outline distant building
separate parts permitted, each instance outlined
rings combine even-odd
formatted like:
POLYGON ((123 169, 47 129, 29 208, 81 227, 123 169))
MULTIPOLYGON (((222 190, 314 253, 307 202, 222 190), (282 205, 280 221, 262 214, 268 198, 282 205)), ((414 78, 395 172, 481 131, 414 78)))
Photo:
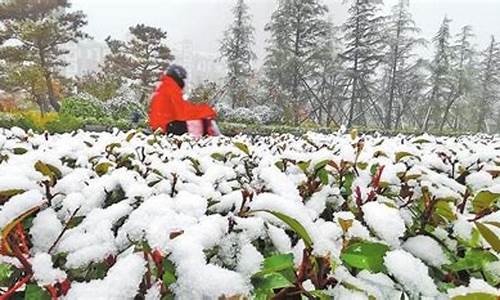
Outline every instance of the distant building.
MULTIPOLYGON (((206 80, 215 81, 225 76, 225 65, 217 62, 217 54, 197 51, 194 50, 193 41, 189 40, 185 40, 178 44, 180 47, 172 47, 172 51, 175 58, 175 63, 185 66, 190 75, 190 84, 195 85, 206 80)), ((70 64, 64 71, 65 76, 76 76, 84 74, 88 72, 98 71, 105 58, 109 51, 105 42, 100 42, 93 40, 85 40, 77 44, 73 44, 68 47, 70 54, 68 54, 68 61, 70 64)))
POLYGON ((68 56, 68 61, 70 64, 65 70, 65 76, 75 76, 84 74, 88 72, 97 71, 99 70, 99 66, 103 63, 105 57, 108 52, 107 45, 103 42, 96 41, 92 40, 84 40, 77 44, 73 44, 69 46, 70 53, 68 56))
POLYGON ((225 65, 217 62, 218 55, 213 53, 194 51, 194 43, 190 40, 185 40, 180 43, 180 47, 173 47, 172 51, 175 57, 175 62, 186 67, 190 75, 189 81, 191 85, 196 85, 206 81, 204 80, 216 81, 225 76, 225 65))

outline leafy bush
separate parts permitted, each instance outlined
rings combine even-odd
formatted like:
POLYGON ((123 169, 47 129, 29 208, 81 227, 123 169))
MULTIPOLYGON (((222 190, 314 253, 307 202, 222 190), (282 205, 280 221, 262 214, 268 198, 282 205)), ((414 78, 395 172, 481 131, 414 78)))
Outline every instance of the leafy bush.
POLYGON ((46 124, 45 128, 44 129, 52 133, 62 133, 71 132, 79 129, 82 128, 82 123, 81 119, 67 114, 61 114, 58 118, 46 124))
POLYGON ((22 112, 14 113, 13 115, 20 119, 22 118, 26 119, 29 123, 27 124, 32 124, 32 127, 37 129, 41 129, 45 127, 47 123, 54 121, 58 118, 58 113, 53 112, 45 113, 43 116, 40 112, 32 111, 25 111, 27 112, 22 112))
POLYGON ((60 114, 67 115, 84 119, 89 118, 95 118, 97 119, 106 117, 107 115, 106 109, 102 101, 88 94, 79 94, 79 95, 64 99, 61 107, 60 114))
POLYGON ((105 105, 106 110, 114 119, 119 120, 128 120, 132 119, 134 113, 138 113, 143 119, 145 116, 145 109, 144 105, 139 102, 140 98, 138 94, 132 89, 128 87, 124 86, 118 90, 117 95, 113 98, 105 102, 104 107, 105 105))

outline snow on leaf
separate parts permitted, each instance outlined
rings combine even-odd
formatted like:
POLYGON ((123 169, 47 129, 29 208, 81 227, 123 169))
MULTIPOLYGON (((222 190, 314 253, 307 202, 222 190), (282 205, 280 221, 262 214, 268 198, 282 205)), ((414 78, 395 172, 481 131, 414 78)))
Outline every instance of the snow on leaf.
POLYGON ((475 224, 479 231, 483 237, 493 248, 496 252, 500 252, 500 240, 496 234, 490 229, 485 225, 479 222, 475 222, 475 224))
POLYGON ((304 242, 307 248, 312 248, 313 244, 312 240, 305 228, 295 219, 279 212, 266 210, 258 210, 252 212, 266 212, 271 214, 279 219, 288 225, 291 229, 295 231, 304 242))

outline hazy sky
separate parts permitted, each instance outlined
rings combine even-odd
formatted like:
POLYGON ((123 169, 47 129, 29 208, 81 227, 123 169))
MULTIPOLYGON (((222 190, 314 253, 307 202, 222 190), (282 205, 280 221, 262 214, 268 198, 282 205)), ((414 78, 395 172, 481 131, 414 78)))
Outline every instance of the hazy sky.
MULTIPOLYGON (((197 52, 216 54, 224 28, 232 21, 231 8, 236 0, 73 0, 73 9, 83 10, 88 16, 89 25, 87 30, 98 41, 102 41, 109 35, 119 38, 124 38, 128 27, 140 23, 157 26, 167 30, 169 43, 174 48, 180 48, 183 41, 192 43, 192 49, 197 52)), ((427 38, 433 37, 445 14, 453 19, 453 27, 454 31, 465 25, 469 24, 473 26, 477 37, 477 43, 482 46, 486 45, 492 33, 500 40, 500 0, 410 0, 411 10, 417 23, 423 30, 422 35, 427 38)), ((247 0, 253 14, 257 40, 256 51, 258 55, 262 57, 264 53, 266 35, 263 29, 276 5, 277 0, 247 0)), ((330 7, 331 18, 336 25, 342 24, 346 16, 347 5, 342 4, 342 0, 324 0, 330 7)), ((387 11, 397 0, 384 0, 387 11)))

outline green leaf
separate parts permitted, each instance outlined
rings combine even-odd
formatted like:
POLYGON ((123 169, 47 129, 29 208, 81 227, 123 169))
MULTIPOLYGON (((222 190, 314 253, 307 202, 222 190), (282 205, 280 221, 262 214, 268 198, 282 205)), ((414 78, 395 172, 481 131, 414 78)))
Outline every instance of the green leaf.
POLYGON ((256 212, 260 212, 260 211, 269 213, 273 215, 285 223, 294 231, 295 231, 304 242, 306 248, 312 248, 313 243, 311 238, 310 236, 304 227, 295 219, 284 214, 278 212, 266 210, 261 210, 259 211, 253 211, 256 212))
POLYGON ((288 280, 285 276, 279 273, 270 273, 268 274, 264 274, 260 276, 252 278, 252 283, 255 289, 256 294, 256 298, 265 299, 269 299, 268 297, 273 295, 275 289, 279 289, 294 286, 292 282, 288 280))
POLYGON ((219 153, 213 153, 211 156, 213 159, 218 161, 225 162, 226 160, 225 156, 219 153))
POLYGON ((417 157, 415 156, 411 153, 407 152, 398 152, 395 154, 396 162, 396 163, 400 162, 403 158, 408 157, 417 157))
POLYGON ((355 243, 349 246, 341 256, 342 261, 349 266, 359 269, 364 270, 368 270, 375 273, 382 272, 384 269, 384 262, 383 258, 388 250, 389 252, 389 247, 383 244, 378 243, 366 242, 362 242, 358 243, 355 243))
POLYGON ((254 276, 259 276, 265 274, 279 272, 283 271, 290 268, 294 269, 293 255, 291 254, 281 254, 265 258, 261 271, 260 271, 254 276))
POLYGON ((364 162, 358 162, 357 165, 358 169, 362 170, 366 170, 367 166, 368 168, 368 163, 364 162))
POLYGON ((419 139, 412 142, 415 144, 419 144, 430 143, 430 141, 422 138, 423 139, 419 139))
POLYGON ((488 222, 484 222, 484 224, 488 224, 494 226, 498 228, 500 228, 500 222, 490 221, 486 221, 488 222))
POLYGON ((342 194, 345 198, 351 195, 352 195, 352 186, 354 179, 354 173, 350 172, 344 175, 344 181, 342 185, 343 192, 342 194))
POLYGON ((131 131, 133 132, 129 133, 126 139, 127 142, 129 142, 134 138, 137 133, 136 131, 131 131))
POLYGON ((172 261, 166 258, 165 257, 163 264, 164 269, 163 282, 167 287, 172 284, 176 282, 177 278, 176 275, 176 271, 175 266, 172 262, 172 261))
POLYGON ((485 225, 481 223, 477 222, 474 223, 483 237, 493 248, 496 252, 500 252, 500 240, 496 234, 485 225))
POLYGON ((26 287, 24 300, 51 300, 51 296, 48 292, 37 285, 35 284, 28 284, 26 287))
POLYGON ((98 176, 102 176, 108 173, 109 169, 112 165, 111 163, 107 162, 103 163, 101 163, 96 166, 95 168, 95 172, 96 172, 98 176))
POLYGON ((496 300, 497 298, 497 296, 491 294, 483 293, 471 293, 469 294, 458 296, 453 297, 452 300, 496 300))
POLYGON ((18 147, 19 148, 14 148, 13 151, 14 154, 17 155, 22 155, 28 152, 28 150, 27 149, 18 147))
POLYGON ((358 137, 358 133, 357 129, 352 129, 350 133, 350 136, 352 140, 354 140, 358 137))
POLYGON ((242 143, 237 142, 235 143, 234 144, 235 148, 236 147, 248 156, 250 156, 250 152, 248 146, 242 143))
POLYGON ((486 209, 491 207, 495 201, 496 201, 500 198, 500 194, 493 193, 488 191, 482 191, 477 194, 472 202, 474 211, 476 213, 478 213, 486 209))
POLYGON ((285 170, 285 163, 282 161, 277 161, 275 164, 276 167, 282 172, 286 171, 285 170))
POLYGON ((0 200, 6 201, 7 200, 14 196, 21 194, 25 192, 25 190, 19 189, 10 189, 12 190, 8 190, 0 191, 0 200))
POLYGON ((328 173, 325 169, 321 169, 317 174, 323 185, 328 185, 329 183, 329 178, 328 173))
POLYGON ((36 171, 40 172, 41 174, 50 178, 52 185, 55 185, 58 179, 62 178, 62 174, 60 170, 56 167, 52 165, 48 164, 45 163, 39 160, 35 163, 34 167, 36 171))
POLYGON ((320 170, 325 168, 328 164, 331 161, 329 160, 324 160, 316 164, 314 168, 316 172, 320 171, 320 170))
POLYGON ((297 166, 303 171, 301 172, 307 173, 311 163, 311 161, 306 162, 302 161, 297 164, 297 166))
POLYGON ((333 298, 330 296, 325 294, 324 291, 320 290, 314 290, 307 293, 315 297, 316 299, 321 300, 330 300, 333 298))
POLYGON ((12 273, 12 271, 11 266, 7 264, 1 263, 0 266, 0 282, 5 281, 3 280, 9 279, 12 273))
POLYGON ((450 265, 445 266, 445 268, 451 270, 449 271, 457 272, 466 270, 471 271, 478 271, 482 269, 484 265, 498 260, 496 256, 491 253, 487 251, 482 250, 472 249, 467 252, 463 258, 461 258, 454 263, 450 265))
POLYGON ((113 152, 115 148, 120 148, 122 145, 119 143, 113 143, 108 145, 107 145, 105 149, 105 150, 107 153, 111 153, 113 152))
POLYGON ((457 218, 450 205, 451 204, 446 201, 441 200, 436 203, 435 209, 435 213, 446 220, 450 222, 457 220, 457 218))

